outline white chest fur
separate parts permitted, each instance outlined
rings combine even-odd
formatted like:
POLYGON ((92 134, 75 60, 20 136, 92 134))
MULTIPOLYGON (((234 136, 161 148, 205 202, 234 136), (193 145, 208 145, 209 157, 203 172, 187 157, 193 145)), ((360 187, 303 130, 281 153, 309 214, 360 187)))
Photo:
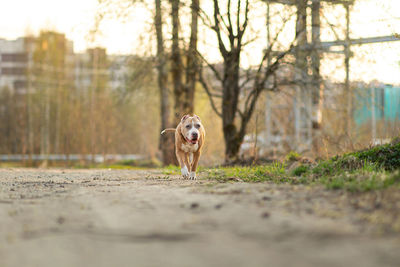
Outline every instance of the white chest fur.
POLYGON ((198 143, 194 144, 182 144, 181 147, 182 150, 187 153, 192 153, 197 151, 198 149, 198 143))

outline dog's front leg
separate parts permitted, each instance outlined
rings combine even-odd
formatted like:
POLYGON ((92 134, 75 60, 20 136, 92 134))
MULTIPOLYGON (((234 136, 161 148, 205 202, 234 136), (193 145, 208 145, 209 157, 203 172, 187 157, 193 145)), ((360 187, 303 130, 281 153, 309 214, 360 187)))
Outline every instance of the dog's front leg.
POLYGON ((189 178, 189 170, 188 165, 190 168, 188 156, 187 153, 186 153, 182 151, 176 151, 176 155, 180 165, 181 169, 181 173, 183 178, 185 179, 189 178))
POLYGON ((193 154, 193 162, 191 164, 189 179, 194 180, 196 179, 196 171, 198 163, 201 153, 202 152, 198 151, 194 153, 193 154))

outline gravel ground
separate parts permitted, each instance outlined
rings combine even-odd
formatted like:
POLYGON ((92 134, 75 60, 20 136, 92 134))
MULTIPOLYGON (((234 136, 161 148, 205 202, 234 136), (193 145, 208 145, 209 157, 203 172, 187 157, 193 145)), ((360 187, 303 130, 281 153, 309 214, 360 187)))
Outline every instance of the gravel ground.
POLYGON ((4 169, 0 172, 0 266, 232 266, 400 266, 400 230, 398 200, 398 193, 382 192, 356 195, 338 191, 328 191, 320 187, 312 187, 263 183, 219 183, 201 178, 197 181, 180 180, 178 176, 164 175, 158 170, 139 171, 125 170, 66 170, 4 169))

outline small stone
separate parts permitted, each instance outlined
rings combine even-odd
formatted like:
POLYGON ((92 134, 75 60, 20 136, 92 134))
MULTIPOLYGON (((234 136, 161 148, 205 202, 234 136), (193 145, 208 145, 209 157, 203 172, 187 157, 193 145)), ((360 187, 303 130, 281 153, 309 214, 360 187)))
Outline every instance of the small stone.
POLYGON ((269 212, 266 212, 262 213, 261 217, 264 218, 269 218, 270 217, 270 213, 269 212))
POLYGON ((61 216, 57 218, 57 223, 62 224, 65 222, 65 218, 61 216))
POLYGON ((219 209, 222 208, 222 204, 217 204, 216 206, 215 204, 215 209, 219 209))
POLYGON ((199 207, 199 204, 197 203, 192 203, 190 207, 191 209, 195 209, 199 207))
POLYGON ((262 200, 267 201, 271 200, 271 197, 267 196, 263 196, 262 199, 262 200))

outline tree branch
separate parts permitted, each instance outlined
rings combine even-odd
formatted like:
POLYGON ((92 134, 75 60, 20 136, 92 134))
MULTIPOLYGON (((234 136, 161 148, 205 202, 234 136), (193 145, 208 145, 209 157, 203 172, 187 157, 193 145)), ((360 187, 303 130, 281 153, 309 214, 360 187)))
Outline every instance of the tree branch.
POLYGON ((214 0, 214 20, 215 24, 213 28, 212 29, 216 32, 218 41, 219 48, 223 57, 225 58, 227 55, 227 50, 223 42, 221 35, 219 20, 219 17, 221 17, 220 11, 218 3, 218 0, 214 0))
POLYGON ((206 92, 209 98, 211 105, 212 108, 217 115, 222 118, 222 114, 217 108, 213 98, 213 94, 212 94, 210 89, 208 85, 203 76, 203 70, 201 69, 199 73, 199 80, 206 92))
POLYGON ((217 79, 222 82, 222 79, 217 69, 210 63, 205 59, 201 53, 196 50, 197 53, 200 57, 207 65, 214 73, 217 79))
MULTIPOLYGON (((249 4, 249 2, 250 1, 246 0, 245 14, 245 18, 242 26, 240 26, 240 20, 239 13, 238 14, 237 20, 238 34, 238 43, 241 43, 241 40, 247 27, 248 23, 249 4)), ((238 12, 241 12, 240 11, 240 2, 242 1, 238 1, 238 12)))
POLYGON ((213 27, 212 25, 212 21, 211 19, 205 11, 199 7, 199 16, 202 21, 207 27, 211 28, 213 27))
POLYGON ((237 31, 237 35, 239 38, 240 32, 240 12, 241 0, 238 0, 237 3, 237 16, 236 20, 237 19, 236 23, 237 31))
POLYGON ((241 89, 245 87, 245 85, 249 83, 254 77, 251 74, 251 69, 247 69, 246 72, 245 78, 246 76, 246 78, 239 86, 241 89))
POLYGON ((255 105, 256 102, 261 92, 265 89, 264 85, 268 78, 275 73, 275 72, 278 68, 280 64, 280 61, 287 55, 292 52, 292 51, 294 47, 294 40, 293 42, 288 50, 279 54, 273 63, 267 67, 261 81, 259 80, 260 76, 260 72, 259 74, 258 72, 254 83, 254 88, 247 98, 245 104, 245 109, 244 113, 246 117, 247 116, 251 117, 251 115, 254 109, 255 105))
POLYGON ((229 36, 231 47, 232 48, 234 41, 234 36, 235 38, 233 31, 233 27, 231 17, 231 11, 230 13, 231 5, 231 0, 229 0, 227 4, 227 14, 229 26, 228 30, 229 34, 228 36, 229 36))

